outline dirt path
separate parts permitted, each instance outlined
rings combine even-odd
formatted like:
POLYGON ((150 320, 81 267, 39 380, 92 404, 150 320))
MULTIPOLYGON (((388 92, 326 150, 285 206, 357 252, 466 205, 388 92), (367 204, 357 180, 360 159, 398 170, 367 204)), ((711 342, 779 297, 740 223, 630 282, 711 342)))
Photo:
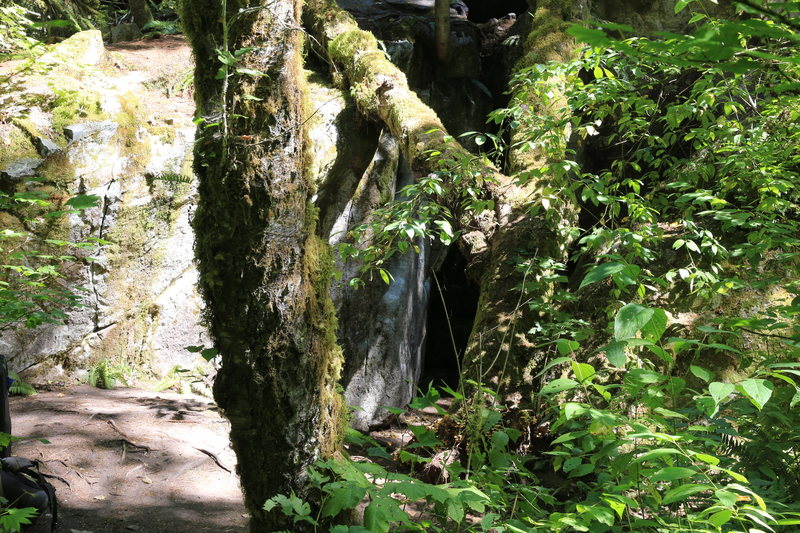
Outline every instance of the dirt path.
MULTIPOLYGON (((13 445, 13 455, 43 461, 43 473, 59 476, 52 479, 58 495, 60 531, 68 533, 109 533, 138 531, 150 533, 244 532, 247 519, 237 478, 223 468, 234 470, 235 457, 229 446, 227 421, 219 415, 213 403, 202 397, 124 388, 107 391, 86 385, 43 392, 33 396, 11 398, 13 434, 28 439, 13 445), (50 443, 42 443, 34 438, 46 438, 50 443)), ((49 520, 44 519, 32 530, 37 533, 49 531, 49 520)))

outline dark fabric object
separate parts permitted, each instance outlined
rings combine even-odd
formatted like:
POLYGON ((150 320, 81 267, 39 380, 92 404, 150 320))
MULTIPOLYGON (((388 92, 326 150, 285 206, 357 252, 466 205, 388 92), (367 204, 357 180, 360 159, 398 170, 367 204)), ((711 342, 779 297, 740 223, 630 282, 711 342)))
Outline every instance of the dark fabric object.
POLYGON ((40 471, 38 462, 18 457, 8 457, 0 459, 0 495, 8 501, 7 505, 14 508, 25 508, 29 507, 36 508, 40 517, 48 508, 52 514, 51 531, 56 531, 58 519, 58 509, 54 486, 48 482, 40 471))
MULTIPOLYGON (((9 406, 8 395, 8 371, 5 355, 0 355, 0 433, 11 435, 12 429, 9 406)), ((11 452, 11 443, 0 449, 0 458, 10 456, 11 452)))

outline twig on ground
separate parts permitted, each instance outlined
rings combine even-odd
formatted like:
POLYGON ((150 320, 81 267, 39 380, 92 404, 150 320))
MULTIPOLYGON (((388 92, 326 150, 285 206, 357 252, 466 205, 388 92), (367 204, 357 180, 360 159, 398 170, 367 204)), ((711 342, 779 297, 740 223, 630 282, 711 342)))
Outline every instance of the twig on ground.
POLYGON ((207 455, 212 458, 215 463, 221 468, 229 473, 233 473, 232 469, 225 465, 219 458, 216 454, 208 450, 200 448, 195 447, 193 448, 207 455))

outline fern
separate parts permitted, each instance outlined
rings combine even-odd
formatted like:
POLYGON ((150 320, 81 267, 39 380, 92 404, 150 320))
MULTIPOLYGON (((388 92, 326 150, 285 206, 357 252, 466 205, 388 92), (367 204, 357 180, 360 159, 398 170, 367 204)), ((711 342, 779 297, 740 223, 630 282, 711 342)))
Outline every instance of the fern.
POLYGON ((8 375, 13 381, 9 388, 9 393, 14 394, 26 396, 33 395, 37 393, 36 389, 30 384, 22 380, 17 373, 13 372, 9 372, 8 375))
POLYGON ((177 183, 193 183, 193 177, 188 175, 169 172, 165 172, 157 175, 151 175, 147 177, 153 181, 163 181, 177 183))
POLYGON ((124 386, 129 386, 124 374, 131 371, 126 365, 113 365, 109 359, 103 359, 93 365, 90 369, 86 380, 89 385, 105 389, 112 389, 116 387, 117 381, 121 381, 124 386))

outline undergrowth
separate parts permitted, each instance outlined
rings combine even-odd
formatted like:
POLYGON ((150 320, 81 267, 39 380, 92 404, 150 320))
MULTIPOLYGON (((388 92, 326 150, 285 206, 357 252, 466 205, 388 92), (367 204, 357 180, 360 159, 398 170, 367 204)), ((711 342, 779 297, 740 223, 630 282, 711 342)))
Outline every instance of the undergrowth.
MULTIPOLYGON (((514 409, 502 408, 504 399, 482 384, 451 392, 461 407, 437 427, 410 424, 414 442, 394 451, 366 436, 352 432, 351 441, 364 456, 321 461, 308 473, 313 489, 304 499, 292 494, 271 497, 264 509, 279 509, 304 529, 342 533, 404 531, 489 532, 734 532, 797 531, 800 527, 800 295, 800 126, 800 27, 797 2, 774 4, 739 1, 737 20, 716 20, 700 10, 692 15, 693 33, 652 39, 609 37, 633 31, 626 26, 601 22, 568 30, 587 45, 575 61, 532 65, 512 80, 513 102, 536 102, 540 109, 517 104, 489 115, 502 131, 492 138, 503 156, 502 138, 516 139, 513 149, 541 154, 545 165, 514 176, 521 183, 542 179, 542 192, 531 204, 527 215, 560 222, 559 206, 572 201, 582 209, 580 228, 563 228, 577 236, 569 271, 561 258, 535 258, 543 276, 531 276, 519 287, 541 322, 527 334, 553 355, 538 377, 545 381, 539 392, 514 409), (679 322, 676 315, 696 305, 716 311, 679 322), (578 304, 582 301, 608 319, 584 317, 578 304)), ((376 246, 345 245, 344 255, 359 257, 389 283, 391 276, 380 267, 388 256, 416 248, 418 239, 436 237, 448 244, 459 237, 452 214, 437 202, 452 176, 442 172, 428 176, 408 188, 379 212, 369 230, 377 235, 376 246)), ((479 212, 489 207, 482 196, 465 194, 466 208, 479 212)), ((433 404, 436 394, 429 391, 411 407, 433 404)), ((675 12, 699 4, 699 0, 678 0, 675 12)), ((532 271, 530 261, 519 260, 520 271, 532 271)))

